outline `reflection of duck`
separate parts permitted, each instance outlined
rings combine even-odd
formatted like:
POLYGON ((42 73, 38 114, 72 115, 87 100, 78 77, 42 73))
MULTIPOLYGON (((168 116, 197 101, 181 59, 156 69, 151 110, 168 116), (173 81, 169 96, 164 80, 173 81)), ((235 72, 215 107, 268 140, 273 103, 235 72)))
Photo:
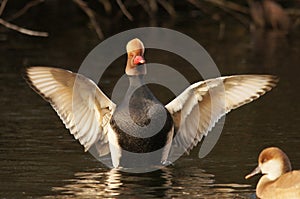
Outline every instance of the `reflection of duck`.
POLYGON ((97 168, 75 173, 73 177, 62 181, 61 185, 52 188, 53 194, 58 198, 140 198, 220 198, 224 199, 241 198, 249 198, 250 185, 238 184, 216 184, 214 176, 195 166, 189 165, 193 169, 188 170, 184 167, 164 167, 159 170, 147 173, 138 173, 140 174, 122 172, 118 169, 114 169, 108 170, 104 168, 97 168))
POLYGON ((299 199, 300 197, 300 171, 291 171, 291 164, 287 156, 283 151, 276 147, 271 147, 265 149, 260 153, 258 161, 258 167, 253 171, 245 177, 247 179, 261 172, 263 175, 260 179, 257 185, 256 192, 257 196, 262 199, 266 198, 270 198, 299 199))
POLYGON ((97 170, 80 172, 76 173, 73 179, 69 179, 65 182, 69 182, 61 187, 53 187, 53 192, 59 192, 59 195, 65 195, 69 196, 71 195, 77 197, 89 197, 95 198, 99 197, 103 198, 104 196, 109 197, 115 197, 120 195, 120 188, 123 184, 121 181, 122 174, 116 169, 112 169, 108 171, 104 171, 103 169, 95 169, 97 170))
POLYGON ((126 69, 130 84, 122 103, 117 106, 99 89, 95 83, 82 75, 61 69, 46 67, 32 67, 27 69, 27 79, 32 88, 42 96, 49 101, 71 133, 87 150, 97 151, 99 157, 111 153, 112 162, 114 167, 125 166, 125 167, 144 166, 160 163, 167 163, 171 144, 175 144, 185 151, 191 150, 211 129, 220 118, 230 111, 256 99, 275 86, 276 77, 268 75, 243 75, 222 77, 199 82, 192 85, 170 103, 164 106, 157 100, 143 81, 146 69, 143 43, 138 39, 133 39, 127 45, 127 53, 128 57, 126 69), (134 159, 130 158, 130 154, 143 154, 134 159), (155 157, 152 157, 150 152, 155 152, 155 157), (173 142, 171 139, 176 135, 173 142))
POLYGON ((290 27, 290 20, 288 16, 284 10, 279 4, 272 0, 248 0, 248 2, 250 9, 250 13, 254 23, 257 28, 271 28, 278 31, 279 30, 288 31, 290 27))
POLYGON ((172 173, 170 167, 166 167, 156 171, 155 172, 140 174, 121 172, 117 169, 113 169, 107 170, 102 168, 98 169, 94 169, 86 171, 75 173, 73 178, 65 180, 62 186, 53 187, 53 191, 55 192, 55 195, 62 196, 66 195, 72 198, 71 196, 75 197, 86 198, 114 198, 120 196, 123 198, 133 198, 137 197, 139 198, 153 196, 150 198, 159 198, 166 197, 168 191, 172 190, 172 173))

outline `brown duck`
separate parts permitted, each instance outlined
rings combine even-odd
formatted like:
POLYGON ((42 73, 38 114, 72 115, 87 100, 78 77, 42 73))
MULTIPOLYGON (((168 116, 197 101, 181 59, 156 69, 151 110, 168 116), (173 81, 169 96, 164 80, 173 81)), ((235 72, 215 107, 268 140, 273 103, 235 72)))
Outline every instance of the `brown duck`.
POLYGON ((292 171, 291 164, 286 154, 280 149, 276 147, 270 147, 263 150, 260 154, 258 160, 258 167, 245 177, 247 179, 259 173, 263 174, 258 183, 256 190, 256 194, 259 198, 264 199, 300 199, 300 170, 296 170, 292 171))

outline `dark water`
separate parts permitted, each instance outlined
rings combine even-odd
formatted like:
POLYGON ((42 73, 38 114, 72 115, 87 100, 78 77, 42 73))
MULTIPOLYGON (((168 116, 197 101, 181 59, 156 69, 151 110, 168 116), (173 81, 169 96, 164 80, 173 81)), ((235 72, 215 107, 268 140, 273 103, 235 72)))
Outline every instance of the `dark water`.
MULTIPOLYGON (((252 35, 240 26, 231 25, 226 28, 223 40, 218 40, 218 26, 209 26, 194 22, 179 22, 171 27, 188 35, 203 45, 213 58, 223 75, 251 73, 270 73, 281 77, 277 87, 265 96, 254 102, 230 113, 227 117, 221 137, 211 153, 203 159, 197 158, 199 148, 195 148, 189 156, 183 156, 172 166, 154 172, 143 174, 131 174, 108 169, 83 150, 79 143, 69 134, 51 107, 28 87, 22 77, 24 67, 32 65, 47 65, 60 67, 76 71, 86 55, 98 42, 93 32, 75 24, 69 24, 63 31, 59 30, 61 23, 56 24, 58 28, 50 26, 51 37, 47 39, 32 38, 8 31, 0 28, 0 90, 1 94, 0 133, 0 198, 34 197, 83 198, 244 198, 254 198, 255 186, 258 179, 244 180, 244 176, 255 167, 259 151, 268 146, 279 146, 289 155, 294 168, 300 168, 299 106, 300 40, 296 32, 288 38, 272 33, 252 35)), ((122 75, 124 59, 120 58, 105 74, 99 84, 101 89, 109 96, 115 82, 122 75)), ((193 69, 185 66, 183 61, 163 55, 153 50, 146 53, 150 61, 162 60, 185 74, 194 83, 199 77, 191 74, 193 69)), ((154 91, 163 102, 169 101, 172 95, 162 92, 154 87, 154 91)))

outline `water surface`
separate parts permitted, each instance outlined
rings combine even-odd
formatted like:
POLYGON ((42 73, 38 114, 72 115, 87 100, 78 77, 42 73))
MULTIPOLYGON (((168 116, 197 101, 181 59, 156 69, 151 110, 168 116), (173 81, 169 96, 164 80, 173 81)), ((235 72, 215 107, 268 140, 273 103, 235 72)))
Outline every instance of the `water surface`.
MULTIPOLYGON (((289 39, 273 33, 250 35, 246 29, 233 25, 226 29, 224 40, 218 40, 217 26, 205 26, 195 22, 175 25, 171 27, 190 36, 206 48, 213 58, 223 75, 253 73, 264 73, 275 74, 281 78, 277 87, 265 96, 256 101, 230 113, 227 117, 221 137, 212 152, 202 160, 198 158, 199 148, 195 148, 189 156, 183 156, 172 166, 154 172, 143 174, 131 174, 108 169, 89 154, 84 152, 79 143, 71 136, 50 106, 28 87, 22 77, 24 67, 32 65, 51 65, 76 71, 84 58, 99 42, 88 29, 81 27, 59 31, 53 27, 53 36, 48 39, 31 38, 1 29, 0 34, 6 36, 0 42, 0 90, 2 94, 0 101, 1 110, 0 115, 0 198, 35 197, 84 198, 255 198, 255 185, 258 179, 244 180, 244 176, 255 167, 259 151, 268 146, 279 146, 289 155, 294 168, 300 168, 299 102, 300 98, 299 86, 300 40, 294 33, 289 39)), ((191 83, 201 78, 193 73, 194 69, 187 66, 184 60, 150 49, 146 54, 148 62, 160 61, 173 67, 188 77, 191 83)), ((115 82, 123 73, 124 57, 116 61, 105 74, 98 85, 110 97, 115 82)), ((173 96, 170 92, 161 92, 160 87, 153 87, 153 92, 164 102, 170 101, 173 96)), ((121 30, 115 30, 111 34, 116 33, 121 30)))

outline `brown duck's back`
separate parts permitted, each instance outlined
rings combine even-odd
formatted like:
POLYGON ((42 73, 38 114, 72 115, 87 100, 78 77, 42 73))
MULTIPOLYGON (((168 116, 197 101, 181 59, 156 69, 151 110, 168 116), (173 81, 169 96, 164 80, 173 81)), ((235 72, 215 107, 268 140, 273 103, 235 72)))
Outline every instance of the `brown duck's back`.
POLYGON ((257 192, 260 193, 258 196, 263 199, 300 199, 300 170, 297 170, 286 173, 273 182, 268 183, 264 184, 257 188, 257 192))

